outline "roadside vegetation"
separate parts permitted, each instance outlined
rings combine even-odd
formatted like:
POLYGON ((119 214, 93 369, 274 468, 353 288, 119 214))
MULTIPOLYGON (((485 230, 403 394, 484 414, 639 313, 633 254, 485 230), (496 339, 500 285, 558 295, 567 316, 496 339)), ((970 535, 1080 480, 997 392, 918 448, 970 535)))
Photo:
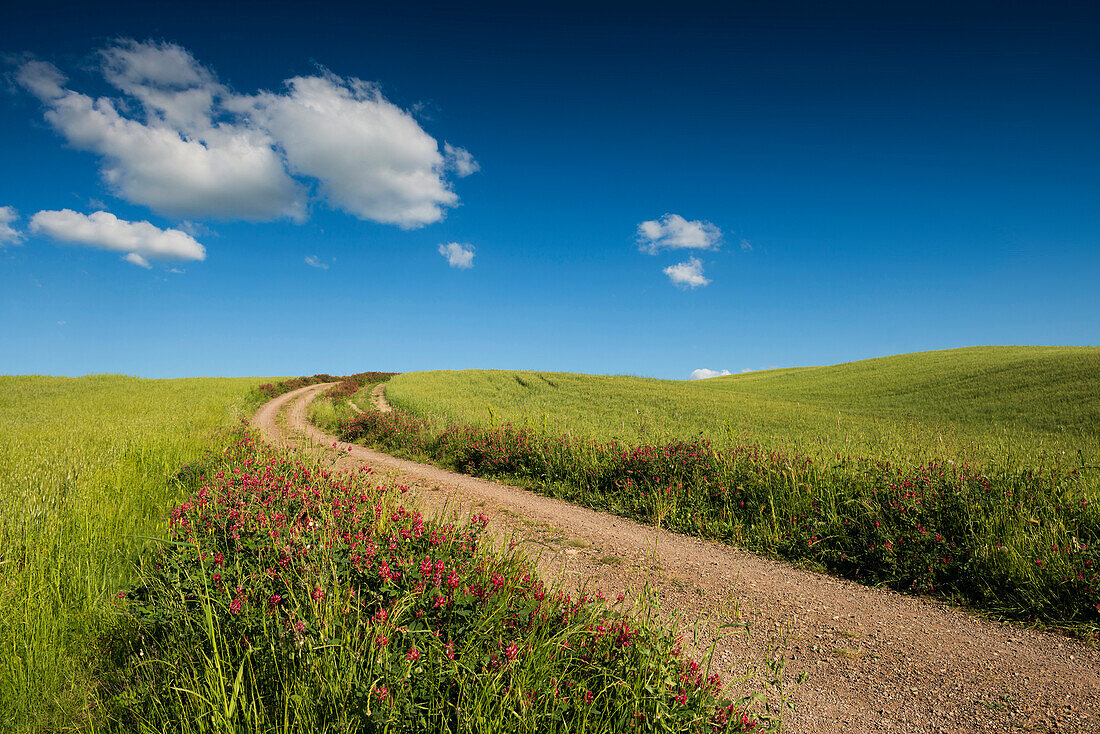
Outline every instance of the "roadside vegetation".
MULTIPOLYGON (((230 450, 188 470, 192 492, 171 514, 169 535, 135 587, 119 602, 127 617, 113 637, 120 666, 112 685, 111 718, 125 731, 249 731, 308 732, 345 731, 592 732, 636 731, 761 732, 774 730, 780 723, 750 697, 731 699, 706 655, 695 661, 647 602, 623 608, 586 595, 569 595, 544 584, 527 558, 486 536, 484 515, 463 523, 424 517, 403 489, 375 481, 369 472, 333 473, 312 461, 271 449, 243 431, 230 450)), ((782 679, 781 660, 774 660, 775 677, 782 679)))
POLYGON ((364 372, 346 376, 335 376, 328 374, 317 374, 307 377, 299 377, 260 384, 251 397, 253 402, 268 400, 278 396, 307 386, 325 383, 338 383, 326 391, 328 398, 333 401, 345 400, 354 396, 365 386, 371 386, 385 381, 397 374, 386 372, 364 372))
POLYGON ((326 381, 339 383, 327 390, 309 405, 309 418, 314 424, 334 432, 342 420, 370 408, 372 401, 371 392, 378 385, 394 377, 396 373, 372 372, 365 372, 347 377, 326 381))
POLYGON ((777 371, 690 383, 539 373, 478 372, 405 374, 388 382, 387 395, 401 411, 343 416, 341 436, 478 475, 504 479, 591 507, 734 544, 870 583, 947 598, 1009 618, 1066 627, 1093 637, 1100 621, 1100 475, 1097 444, 1100 349, 984 348, 901 356, 835 367, 777 371))

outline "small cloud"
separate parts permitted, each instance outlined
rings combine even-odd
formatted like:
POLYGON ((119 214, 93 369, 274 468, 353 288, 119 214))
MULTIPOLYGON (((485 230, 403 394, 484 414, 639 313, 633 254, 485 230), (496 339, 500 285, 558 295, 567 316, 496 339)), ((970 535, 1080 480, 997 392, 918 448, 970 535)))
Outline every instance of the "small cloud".
POLYGON ((139 254, 131 252, 122 257, 125 261, 146 269, 151 269, 152 266, 146 258, 139 254))
POLYGON ((52 64, 32 59, 23 64, 14 75, 15 81, 44 102, 49 102, 61 98, 65 92, 61 85, 67 81, 64 75, 52 64))
POLYGON ((715 377, 731 376, 730 370, 724 370, 718 371, 705 368, 700 368, 693 371, 688 380, 696 380, 707 379, 715 377))
POLYGON ((194 237, 215 235, 214 231, 206 225, 200 222, 196 222, 189 220, 183 220, 177 225, 179 229, 194 237))
POLYGON ((713 281, 704 277, 702 263, 697 257, 691 257, 688 261, 664 268, 663 272, 667 275, 672 283, 679 287, 693 289, 708 285, 713 281))
POLYGON ((454 268, 463 269, 469 269, 473 267, 474 249, 471 245, 453 242, 446 244, 440 244, 438 248, 439 253, 447 259, 449 265, 454 268))
POLYGON ((30 232, 47 236, 61 243, 84 246, 124 253, 126 262, 149 268, 149 259, 180 261, 205 259, 205 247, 184 232, 174 229, 160 229, 147 221, 133 222, 120 219, 105 210, 86 215, 67 209, 57 211, 40 211, 31 218, 30 232))
POLYGON ((318 257, 314 255, 305 257, 304 262, 311 267, 325 270, 329 269, 329 265, 320 261, 318 257))
POLYGON ((64 320, 60 320, 56 322, 58 326, 64 326, 68 323, 64 320))
POLYGON ((0 207, 0 247, 8 245, 20 244, 25 237, 10 225, 19 218, 18 212, 11 206, 0 207))
POLYGON ((701 220, 690 221, 677 214, 666 214, 657 220, 644 221, 638 225, 636 239, 640 250, 652 254, 657 254, 660 250, 691 249, 713 250, 719 248, 721 241, 721 230, 714 224, 701 220))
POLYGON ((447 167, 452 170, 460 177, 465 177, 473 174, 480 170, 480 165, 467 150, 460 147, 453 146, 448 143, 444 143, 444 155, 447 167))
POLYGON ((740 247, 743 252, 750 252, 754 249, 750 241, 746 239, 742 238, 740 241, 740 247))

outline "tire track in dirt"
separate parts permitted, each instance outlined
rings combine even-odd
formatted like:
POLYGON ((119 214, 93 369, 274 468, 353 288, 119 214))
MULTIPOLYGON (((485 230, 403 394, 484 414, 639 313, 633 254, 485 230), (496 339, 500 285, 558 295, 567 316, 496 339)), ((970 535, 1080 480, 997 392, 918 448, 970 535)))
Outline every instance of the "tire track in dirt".
MULTIPOLYGON (((669 532, 513 487, 395 458, 324 434, 305 419, 308 402, 328 386, 314 385, 279 397, 260 408, 253 421, 269 440, 332 453, 339 467, 371 466, 384 477, 414 489, 428 510, 484 511, 492 518, 494 527, 537 550, 541 570, 575 588, 584 585, 609 597, 639 589, 648 580, 659 595, 663 609, 691 623, 697 619, 703 645, 715 641, 715 665, 727 680, 743 671, 745 661, 760 660, 768 636, 786 629, 787 674, 792 678, 805 669, 811 677, 793 698, 797 708, 784 719, 789 731, 810 734, 841 732, 982 732, 1043 731, 1100 734, 1100 652, 1068 638, 983 619, 946 605, 803 570, 731 547, 669 532), (747 621, 753 633, 715 637, 720 625, 747 621)), ((372 404, 388 408, 381 385, 372 392, 372 404)))

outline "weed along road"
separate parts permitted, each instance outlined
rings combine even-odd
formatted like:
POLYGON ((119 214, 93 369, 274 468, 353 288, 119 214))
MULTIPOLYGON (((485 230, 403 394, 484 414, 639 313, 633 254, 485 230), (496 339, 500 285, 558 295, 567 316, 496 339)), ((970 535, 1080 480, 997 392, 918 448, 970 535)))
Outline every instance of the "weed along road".
MULTIPOLYGON (((747 662, 763 659, 770 645, 779 643, 786 684, 792 686, 803 669, 809 680, 792 695, 796 709, 785 718, 789 731, 808 734, 835 732, 998 732, 1019 731, 1100 732, 1100 652, 1069 638, 988 620, 946 605, 799 569, 724 545, 684 536, 512 487, 400 459, 333 438, 307 422, 307 405, 329 385, 312 385, 283 395, 262 406, 253 421, 268 439, 330 452, 340 468, 368 466, 409 486, 431 510, 488 513, 498 534, 509 535, 538 555, 543 572, 561 577, 567 585, 599 591, 610 598, 648 586, 658 594, 664 614, 678 615, 692 641, 690 626, 698 620, 698 645, 715 644, 715 660, 724 678, 742 672, 747 662), (749 634, 724 625, 748 624, 749 634)), ((380 390, 373 409, 386 404, 380 390)))

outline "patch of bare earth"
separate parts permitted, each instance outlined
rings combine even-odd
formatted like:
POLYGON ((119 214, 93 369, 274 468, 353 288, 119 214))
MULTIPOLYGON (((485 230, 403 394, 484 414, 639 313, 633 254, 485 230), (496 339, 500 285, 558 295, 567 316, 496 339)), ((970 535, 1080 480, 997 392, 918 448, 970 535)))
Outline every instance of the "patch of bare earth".
MULTIPOLYGON (((795 568, 724 545, 676 534, 509 486, 395 458, 324 434, 306 420, 306 404, 327 386, 317 384, 277 398, 259 409, 253 422, 271 440, 328 451, 336 441, 339 467, 371 466, 380 474, 415 490, 428 509, 486 512, 498 531, 540 550, 539 565, 548 576, 561 576, 567 585, 600 591, 609 598, 638 589, 648 581, 658 594, 664 612, 698 624, 705 645, 717 639, 715 661, 724 678, 742 673, 746 661, 761 660, 768 638, 785 633, 788 677, 806 669, 810 679, 794 694, 795 711, 784 718, 789 731, 808 734, 840 732, 1005 732, 1020 731, 1100 733, 1100 653, 1068 638, 990 621, 938 603, 795 568), (722 625, 748 621, 752 635, 715 633, 722 625), (286 409, 286 421, 275 420, 286 409)), ((381 386, 372 396, 374 407, 388 408, 381 386)))

